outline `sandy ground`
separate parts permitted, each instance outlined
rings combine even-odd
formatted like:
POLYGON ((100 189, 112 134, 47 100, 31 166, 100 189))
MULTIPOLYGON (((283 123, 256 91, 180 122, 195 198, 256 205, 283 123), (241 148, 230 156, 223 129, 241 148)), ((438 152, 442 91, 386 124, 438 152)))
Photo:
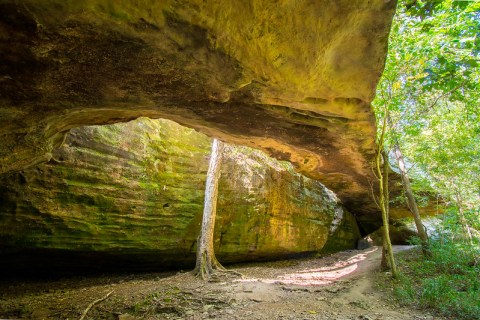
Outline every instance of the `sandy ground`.
MULTIPOLYGON (((144 319, 357 319, 369 320, 380 319, 442 319, 420 311, 395 305, 388 288, 377 284, 387 277, 378 271, 381 250, 375 247, 360 251, 356 250, 341 252, 326 257, 242 265, 234 268, 244 277, 222 276, 206 282, 194 277, 190 272, 108 276, 29 282, 12 281, 0 284, 0 319, 80 319, 81 315, 92 302, 107 297, 94 304, 83 319, 117 319, 121 320, 144 319)), ((396 246, 395 251, 405 250, 409 247, 396 246)))

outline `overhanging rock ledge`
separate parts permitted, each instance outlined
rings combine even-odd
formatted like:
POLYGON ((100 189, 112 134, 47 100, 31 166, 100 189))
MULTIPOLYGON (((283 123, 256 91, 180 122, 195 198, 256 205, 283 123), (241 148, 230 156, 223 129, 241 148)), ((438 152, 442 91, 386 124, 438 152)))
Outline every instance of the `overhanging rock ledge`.
POLYGON ((374 116, 370 106, 378 80, 383 70, 389 30, 396 3, 384 0, 364 1, 213 1, 119 1, 97 0, 75 1, 17 1, 0 1, 0 173, 19 170, 49 159, 54 148, 59 146, 68 130, 77 126, 127 121, 141 116, 170 119, 226 141, 262 149, 279 159, 291 161, 302 173, 319 180, 338 194, 345 206, 367 225, 378 211, 370 199, 371 163, 375 148, 374 116))

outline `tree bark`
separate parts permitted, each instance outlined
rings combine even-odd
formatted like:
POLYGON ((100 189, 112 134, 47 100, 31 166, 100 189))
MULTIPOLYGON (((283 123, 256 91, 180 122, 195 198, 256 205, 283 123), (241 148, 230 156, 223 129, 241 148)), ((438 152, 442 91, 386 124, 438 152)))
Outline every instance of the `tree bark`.
POLYGON ((197 251, 196 266, 194 270, 195 274, 205 279, 212 275, 215 269, 225 270, 218 261, 215 256, 214 249, 214 229, 216 214, 216 210, 218 191, 218 183, 221 171, 220 169, 223 156, 224 143, 214 138, 212 149, 207 175, 202 225, 197 245, 197 251))
POLYGON ((401 174, 402 181, 407 198, 409 208, 413 215, 415 223, 422 245, 423 254, 427 255, 429 254, 428 245, 428 237, 423 225, 421 219, 418 207, 415 199, 413 193, 407 171, 406 170, 404 159, 399 147, 398 142, 395 142, 394 147, 394 151, 398 166, 400 170, 401 174))
POLYGON ((397 278, 398 274, 394 257, 390 238, 389 229, 389 222, 388 218, 389 204, 388 189, 385 189, 385 187, 388 183, 388 170, 382 170, 380 163, 381 163, 383 157, 384 168, 388 166, 388 159, 385 152, 380 150, 383 149, 383 133, 382 136, 382 143, 379 144, 378 150, 376 158, 376 169, 379 181, 380 194, 379 197, 379 203, 382 214, 383 230, 383 249, 388 260, 388 264, 391 270, 393 278, 397 278), (387 163, 385 166, 385 161, 387 163))
POLYGON ((375 159, 375 167, 379 184, 379 206, 382 214, 383 230, 383 250, 387 259, 380 264, 382 268, 388 265, 391 270, 393 278, 397 278, 398 274, 392 248, 389 231, 389 221, 388 217, 389 213, 389 203, 388 180, 388 156, 384 149, 384 141, 387 123, 388 112, 384 117, 383 122, 382 131, 378 141, 377 153, 375 159), (383 171, 381 164, 383 159, 383 171))
MULTIPOLYGON (((389 221, 389 198, 388 173, 390 168, 389 165, 387 152, 383 151, 382 153, 383 161, 383 181, 382 179, 383 185, 383 190, 385 201, 387 205, 385 206, 386 212, 386 220, 389 221)), ((388 245, 387 241, 385 237, 383 237, 382 255, 381 264, 381 270, 386 271, 390 269, 389 260, 390 260, 387 256, 387 249, 388 245)))
POLYGON ((392 123, 391 117, 387 114, 387 120, 393 135, 394 145, 393 147, 398 166, 400 170, 401 174, 402 183, 407 197, 407 201, 409 208, 412 213, 418 234, 420 238, 422 246, 422 250, 424 255, 431 255, 428 246, 428 236, 425 230, 421 219, 416 200, 415 200, 411 186, 402 152, 401 152, 396 134, 395 129, 392 123))
POLYGON ((397 266, 395 263, 395 257, 393 256, 392 243, 390 240, 390 232, 388 222, 389 206, 388 177, 388 156, 384 149, 385 139, 385 133, 387 129, 387 125, 388 109, 383 119, 382 131, 377 141, 377 153, 375 156, 375 169, 378 181, 380 192, 378 201, 378 205, 382 213, 383 231, 382 262, 380 266, 382 269, 390 267, 393 279, 398 277, 397 266), (383 171, 381 164, 383 159, 383 171))

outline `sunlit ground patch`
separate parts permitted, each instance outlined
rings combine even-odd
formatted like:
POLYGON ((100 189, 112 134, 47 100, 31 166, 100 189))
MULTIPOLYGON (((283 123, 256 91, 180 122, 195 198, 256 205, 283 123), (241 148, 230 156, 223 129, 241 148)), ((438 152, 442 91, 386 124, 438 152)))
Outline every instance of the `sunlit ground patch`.
POLYGON ((354 272, 358 269, 358 263, 366 259, 368 255, 378 250, 378 246, 367 251, 364 251, 346 260, 337 262, 330 266, 318 268, 302 270, 294 273, 289 273, 273 278, 250 278, 235 280, 238 282, 261 282, 271 284, 275 283, 280 284, 286 284, 304 286, 316 286, 329 285, 354 272))

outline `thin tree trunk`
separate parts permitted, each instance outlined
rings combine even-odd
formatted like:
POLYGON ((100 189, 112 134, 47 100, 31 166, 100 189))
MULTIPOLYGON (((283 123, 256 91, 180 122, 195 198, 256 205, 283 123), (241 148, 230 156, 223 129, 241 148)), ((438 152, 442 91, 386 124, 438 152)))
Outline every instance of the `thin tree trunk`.
POLYGON ((210 159, 206 182, 204 208, 201 230, 197 244, 197 257, 194 273, 200 276, 204 279, 209 277, 214 271, 216 269, 224 270, 224 269, 215 257, 213 241, 214 239, 214 229, 216 214, 216 210, 218 191, 218 182, 220 177, 222 157, 224 145, 221 141, 214 139, 212 146, 211 158, 210 159))
POLYGON ((383 159, 383 167, 388 169, 388 158, 384 150, 384 139, 386 128, 386 120, 387 116, 385 116, 383 123, 382 132, 378 142, 378 150, 375 159, 376 171, 379 182, 379 204, 382 215, 383 229, 383 241, 385 254, 388 259, 388 263, 392 273, 392 278, 397 278, 398 274, 392 248, 389 231, 388 210, 389 204, 388 195, 388 170, 382 170, 381 163, 383 159), (387 189, 384 189, 386 185, 387 189))
POLYGON ((387 120, 393 135, 394 141, 394 145, 393 147, 398 166, 400 170, 401 174, 402 183, 404 187, 407 198, 409 208, 412 213, 417 230, 419 236, 422 244, 422 250, 425 256, 430 254, 428 247, 428 237, 423 225, 418 208, 417 203, 414 197, 410 182, 406 168, 402 152, 401 152, 392 121, 389 115, 387 115, 387 120))
MULTIPOLYGON (((389 221, 389 202, 388 175, 389 165, 387 152, 383 151, 382 153, 383 161, 383 189, 385 201, 387 205, 385 206, 386 212, 386 220, 389 221)), ((390 269, 389 260, 390 260, 387 256, 387 249, 388 245, 387 240, 384 236, 383 239, 382 254, 381 267, 381 271, 385 271, 390 269)))
POLYGON ((402 181, 405 191, 407 198, 409 208, 413 215, 418 234, 421 240, 423 253, 427 256, 429 254, 428 245, 428 237, 423 225, 418 208, 417 203, 414 197, 410 182, 406 169, 404 159, 397 142, 395 142, 394 147, 394 151, 398 166, 400 170, 401 174, 402 181))

